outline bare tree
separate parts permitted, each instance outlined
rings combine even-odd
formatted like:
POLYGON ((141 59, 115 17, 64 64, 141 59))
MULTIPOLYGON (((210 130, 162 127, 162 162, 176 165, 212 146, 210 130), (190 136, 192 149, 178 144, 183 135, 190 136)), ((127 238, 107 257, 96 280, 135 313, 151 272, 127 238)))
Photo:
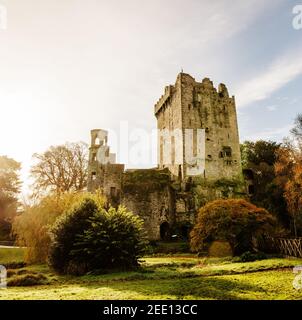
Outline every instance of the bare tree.
POLYGON ((295 139, 297 139, 301 144, 302 138, 302 114, 298 114, 295 120, 295 125, 293 129, 292 128, 291 133, 295 139))
POLYGON ((45 152, 41 154, 36 153, 32 156, 37 162, 31 169, 31 176, 34 180, 33 186, 34 192, 34 196, 39 196, 39 194, 44 194, 50 192, 55 192, 59 193, 67 191, 78 191, 82 190, 86 187, 87 181, 88 151, 88 145, 82 142, 77 143, 67 143, 64 145, 56 146, 52 146, 45 152))

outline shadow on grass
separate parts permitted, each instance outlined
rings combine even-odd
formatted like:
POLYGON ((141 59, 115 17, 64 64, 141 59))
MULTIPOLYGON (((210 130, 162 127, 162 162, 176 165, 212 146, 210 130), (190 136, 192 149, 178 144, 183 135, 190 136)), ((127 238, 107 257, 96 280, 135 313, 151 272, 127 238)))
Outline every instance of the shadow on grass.
POLYGON ((219 277, 209 277, 205 278, 199 277, 200 278, 166 280, 156 281, 152 280, 136 281, 108 282, 101 285, 92 284, 90 285, 81 284, 81 287, 85 287, 87 289, 99 289, 104 288, 113 290, 118 292, 118 296, 123 296, 124 291, 126 296, 131 292, 132 292, 131 296, 136 296, 140 299, 149 299, 150 297, 156 299, 208 299, 231 300, 240 300, 238 293, 249 295, 256 292, 263 292, 262 288, 255 285, 248 284, 242 281, 230 280, 219 277))

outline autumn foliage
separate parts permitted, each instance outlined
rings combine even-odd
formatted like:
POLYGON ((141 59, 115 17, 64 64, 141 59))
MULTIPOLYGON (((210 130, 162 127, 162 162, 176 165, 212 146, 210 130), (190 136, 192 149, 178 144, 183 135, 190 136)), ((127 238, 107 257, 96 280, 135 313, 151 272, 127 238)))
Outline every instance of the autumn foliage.
POLYGON ((287 209, 292 218, 293 225, 293 229, 295 236, 302 233, 302 140, 301 144, 295 145, 289 141, 285 141, 284 145, 278 152, 278 159, 275 165, 275 171, 279 179, 278 178, 279 187, 283 189, 284 193, 283 195, 286 201, 287 205, 287 209))
POLYGON ((105 199, 101 193, 99 192, 92 194, 85 192, 65 192, 60 194, 51 194, 41 199, 35 204, 30 206, 26 206, 24 211, 21 215, 17 216, 13 224, 13 232, 17 238, 17 244, 21 246, 27 247, 26 254, 26 262, 31 263, 46 263, 50 245, 50 237, 49 230, 58 218, 83 199, 89 198, 93 200, 101 207, 105 205, 105 199))
POLYGON ((200 209, 198 215, 196 223, 190 235, 190 243, 192 251, 206 251, 212 242, 218 240, 228 241, 232 248, 234 254, 239 254, 252 249, 252 238, 261 234, 270 232, 275 223, 275 220, 269 212, 262 208, 260 208, 242 199, 230 199, 226 200, 217 200, 209 203, 200 209))

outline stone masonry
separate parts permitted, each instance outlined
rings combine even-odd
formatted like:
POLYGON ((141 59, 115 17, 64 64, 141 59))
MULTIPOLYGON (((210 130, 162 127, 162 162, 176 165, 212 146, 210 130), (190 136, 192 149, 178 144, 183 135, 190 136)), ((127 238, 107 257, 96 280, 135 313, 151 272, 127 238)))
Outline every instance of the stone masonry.
POLYGON ((124 170, 124 164, 116 164, 115 155, 111 153, 107 141, 107 131, 96 129, 91 131, 91 144, 89 157, 88 182, 88 191, 92 192, 98 188, 102 189, 109 203, 114 206, 123 205, 143 219, 149 239, 156 240, 169 238, 172 233, 187 232, 187 227, 193 224, 198 208, 207 202, 218 198, 233 197, 241 197, 245 195, 244 191, 235 100, 234 96, 230 97, 225 84, 219 84, 218 91, 207 77, 199 83, 188 74, 180 73, 177 77, 175 84, 166 87, 163 95, 155 105, 155 114, 159 131, 158 138, 158 168, 152 169, 124 170), (190 143, 195 161, 188 163, 186 156, 186 149, 190 143), (199 150, 198 130, 202 132, 202 154, 199 150), (188 128, 192 135, 192 139, 186 139, 185 132, 188 128), (170 135, 161 135, 162 131, 167 131, 170 135))
MULTIPOLYGON (((235 101, 234 97, 229 97, 228 90, 224 84, 220 84, 217 91, 210 79, 206 78, 201 82, 197 82, 188 74, 180 73, 177 78, 175 85, 166 86, 164 94, 155 105, 155 115, 157 119, 158 129, 163 130, 168 129, 170 133, 177 129, 183 130, 192 129, 196 136, 196 129, 204 129, 205 133, 205 169, 202 173, 205 179, 214 180, 224 177, 229 179, 238 178, 242 175, 241 161, 235 101)), ((164 142, 164 138, 160 135, 158 143, 159 167, 163 168, 167 166, 174 176, 179 176, 183 181, 190 175, 190 171, 185 156, 184 152, 180 151, 182 155, 181 161, 175 165, 173 157, 177 152, 176 147, 183 149, 187 146, 183 135, 178 145, 172 142, 172 146, 164 142), (165 163, 163 156, 166 146, 171 149, 172 155, 172 159, 171 163, 165 163)))

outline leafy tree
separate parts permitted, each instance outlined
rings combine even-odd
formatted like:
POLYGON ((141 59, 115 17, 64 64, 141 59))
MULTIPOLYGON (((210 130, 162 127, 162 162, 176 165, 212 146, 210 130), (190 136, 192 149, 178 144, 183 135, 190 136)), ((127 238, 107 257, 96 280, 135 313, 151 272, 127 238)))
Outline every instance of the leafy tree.
POLYGON ((269 165, 269 166, 273 166, 276 160, 276 151, 280 148, 280 143, 272 141, 268 141, 260 140, 259 141, 253 142, 249 141, 245 141, 241 146, 241 151, 243 163, 243 168, 249 167, 251 164, 256 166, 262 164, 260 163, 265 163, 269 165))
POLYGON ((51 231, 52 241, 49 257, 49 263, 52 268, 59 273, 80 275, 90 271, 101 269, 127 269, 132 268, 138 265, 138 260, 141 255, 145 245, 142 235, 142 220, 125 209, 121 207, 117 209, 111 208, 107 211, 97 206, 94 201, 85 198, 78 206, 58 219, 51 231))
POLYGON ((33 186, 35 196, 36 196, 50 192, 55 192, 57 193, 69 191, 81 191, 86 187, 87 183, 88 150, 86 143, 68 143, 64 145, 50 147, 47 151, 41 154, 36 153, 32 156, 37 162, 31 169, 31 176, 34 180, 33 186))
POLYGON ((248 169, 253 172, 254 193, 251 196, 251 201, 257 205, 263 207, 277 216, 280 223, 286 227, 289 227, 289 217, 287 212, 285 200, 283 196, 284 190, 280 186, 275 173, 274 167, 277 157, 277 153, 281 146, 281 144, 276 142, 259 140, 255 142, 246 141, 241 145, 242 163, 244 169, 248 169))
POLYGON ((55 222, 57 218, 84 199, 92 199, 99 207, 103 207, 105 204, 105 197, 98 191, 93 194, 82 192, 66 192, 58 194, 51 194, 46 196, 33 205, 24 205, 24 212, 16 217, 13 223, 13 232, 15 235, 19 245, 27 247, 26 254, 26 262, 31 263, 45 263, 49 254, 50 240, 50 236, 49 231, 55 222))
POLYGON ((72 257, 87 262, 90 270, 119 268, 117 269, 128 269, 138 266, 138 261, 144 250, 146 243, 143 236, 143 221, 137 216, 128 211, 123 206, 116 209, 112 207, 107 211, 104 208, 90 219, 91 225, 83 234, 78 236, 77 240, 74 245, 75 249, 71 253, 72 257))
POLYGON ((295 236, 302 235, 302 162, 295 165, 292 171, 291 175, 292 179, 288 180, 285 187, 285 193, 284 195, 287 202, 287 206, 289 211, 293 216, 294 230, 295 236))
POLYGON ((291 131, 292 136, 283 140, 285 141, 277 154, 278 158, 275 165, 275 172, 278 178, 279 187, 284 190, 284 196, 286 200, 288 210, 292 218, 292 226, 295 236, 302 234, 302 116, 300 113, 296 118, 294 127, 291 131))
POLYGON ((19 177, 19 173, 21 166, 21 164, 12 159, 5 156, 0 156, 0 240, 8 240, 11 228, 11 223, 13 219, 16 214, 18 205, 18 196, 20 189, 21 183, 19 177))
MULTIPOLYGON (((63 274, 68 273, 71 263, 71 252, 74 248, 74 243, 76 242, 78 235, 82 234, 89 228, 90 224, 89 218, 93 217, 98 211, 98 207, 96 203, 90 199, 85 199, 59 218, 50 230, 51 234, 51 242, 48 261, 51 267, 56 271, 63 274)), ((78 266, 78 271, 82 268, 86 269, 86 262, 85 262, 81 261, 78 266)))
POLYGON ((232 248, 234 254, 240 254, 246 251, 251 251, 253 247, 252 241, 253 237, 261 234, 270 232, 275 223, 273 216, 263 208, 259 208, 252 204, 242 199, 228 199, 226 200, 217 200, 209 203, 200 209, 198 215, 196 223, 190 235, 190 243, 192 251, 198 251, 207 250, 210 244, 214 241, 219 240, 228 241, 232 248))

